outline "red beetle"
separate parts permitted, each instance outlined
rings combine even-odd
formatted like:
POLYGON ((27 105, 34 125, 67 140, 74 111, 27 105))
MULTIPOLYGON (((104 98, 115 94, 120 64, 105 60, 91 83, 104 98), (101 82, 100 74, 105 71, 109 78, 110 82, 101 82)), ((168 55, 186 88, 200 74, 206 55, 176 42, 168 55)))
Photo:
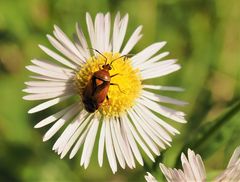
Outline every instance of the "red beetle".
POLYGON ((109 72, 112 68, 111 64, 116 60, 125 56, 118 57, 120 58, 115 59, 109 64, 107 64, 107 58, 102 54, 98 51, 94 49, 97 52, 105 58, 105 63, 98 71, 94 72, 93 76, 91 78, 88 82, 86 86, 83 91, 83 102, 86 110, 91 113, 95 112, 102 104, 104 102, 105 98, 109 99, 107 94, 109 89, 110 85, 114 85, 118 86, 119 90, 122 92, 118 84, 112 83, 111 82, 111 78, 117 75, 118 75, 118 73, 110 76, 110 74, 109 72))

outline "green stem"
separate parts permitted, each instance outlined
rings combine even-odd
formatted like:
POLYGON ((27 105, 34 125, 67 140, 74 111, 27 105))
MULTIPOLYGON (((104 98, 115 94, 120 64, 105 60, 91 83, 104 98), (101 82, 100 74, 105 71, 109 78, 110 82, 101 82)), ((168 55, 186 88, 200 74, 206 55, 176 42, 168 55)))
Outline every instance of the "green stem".
POLYGON ((193 150, 200 147, 205 141, 209 138, 224 124, 231 119, 234 115, 238 113, 240 109, 240 100, 238 100, 228 111, 219 117, 215 120, 215 124, 206 131, 206 133, 204 133, 203 137, 198 140, 192 147, 193 150))

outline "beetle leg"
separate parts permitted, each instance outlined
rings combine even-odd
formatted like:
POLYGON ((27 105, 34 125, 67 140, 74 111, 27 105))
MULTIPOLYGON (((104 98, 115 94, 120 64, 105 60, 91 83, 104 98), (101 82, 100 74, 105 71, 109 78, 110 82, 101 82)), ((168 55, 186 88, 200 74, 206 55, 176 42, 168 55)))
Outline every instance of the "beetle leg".
POLYGON ((115 74, 110 76, 111 78, 120 74, 118 73, 115 74))
POLYGON ((110 83, 110 85, 113 85, 118 87, 119 91, 125 94, 125 92, 121 90, 119 85, 115 83, 110 83))
POLYGON ((110 101, 108 95, 106 97, 107 101, 107 103, 106 101, 108 108, 110 105, 110 101))
POLYGON ((117 76, 117 75, 121 75, 121 76, 125 74, 116 73, 116 74, 110 76, 111 78, 117 76))

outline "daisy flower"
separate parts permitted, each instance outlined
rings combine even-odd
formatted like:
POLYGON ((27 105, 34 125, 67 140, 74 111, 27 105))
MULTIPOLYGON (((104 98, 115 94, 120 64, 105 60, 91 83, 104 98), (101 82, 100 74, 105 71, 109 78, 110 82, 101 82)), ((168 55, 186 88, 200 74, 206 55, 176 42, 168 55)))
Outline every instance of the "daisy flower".
POLYGON ((181 69, 174 58, 162 60, 169 52, 157 53, 167 42, 156 42, 133 56, 130 52, 142 36, 141 32, 142 26, 138 26, 123 46, 128 23, 128 13, 122 18, 119 12, 114 19, 112 31, 110 14, 97 13, 94 22, 88 12, 86 18, 87 28, 89 37, 85 36, 81 27, 76 23, 76 33, 73 37, 74 41, 70 40, 58 26, 54 26, 53 36, 47 35, 48 40, 57 51, 52 50, 42 45, 38 45, 44 52, 54 60, 36 59, 32 60, 32 65, 25 67, 36 75, 30 76, 33 80, 26 82, 27 88, 23 90, 29 95, 24 96, 24 100, 43 100, 43 102, 28 111, 28 113, 35 113, 46 109, 64 101, 71 104, 37 123, 35 129, 51 125, 43 138, 43 142, 51 139, 61 129, 62 133, 53 146, 53 150, 63 158, 67 153, 71 159, 81 150, 80 164, 87 168, 95 145, 98 142, 98 165, 103 166, 103 157, 105 151, 112 171, 116 173, 118 164, 124 169, 127 165, 130 169, 135 167, 135 160, 143 166, 142 151, 154 162, 154 155, 160 155, 160 150, 170 146, 171 136, 179 133, 179 131, 163 120, 167 118, 180 123, 185 123, 184 113, 162 105, 163 103, 183 106, 187 103, 178 100, 157 94, 156 91, 183 91, 177 87, 154 85, 145 84, 145 80, 164 76, 181 69))
MULTIPOLYGON (((198 154, 196 155, 193 150, 188 149, 188 157, 186 157, 182 152, 181 159, 183 170, 179 169, 175 169, 167 168, 164 164, 160 164, 160 168, 168 182, 205 182, 206 180, 206 174, 204 165, 200 155, 198 154)), ((213 181, 217 182, 230 181, 234 182, 240 180, 240 146, 235 149, 235 150, 229 162, 227 168, 213 181)), ((157 180, 149 173, 146 174, 145 178, 147 182, 157 182, 157 180)))

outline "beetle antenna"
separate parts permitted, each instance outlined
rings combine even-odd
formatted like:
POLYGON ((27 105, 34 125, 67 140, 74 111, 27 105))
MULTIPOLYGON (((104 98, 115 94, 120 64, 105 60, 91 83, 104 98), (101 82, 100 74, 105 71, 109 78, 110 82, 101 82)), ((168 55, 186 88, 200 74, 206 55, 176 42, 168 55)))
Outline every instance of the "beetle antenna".
POLYGON ((114 70, 116 69, 112 66, 114 65, 110 65, 113 70, 114 70))
POLYGON ((125 54, 127 55, 123 55, 111 61, 110 66, 112 66, 112 63, 117 60, 123 58, 124 58, 123 61, 125 61, 128 57, 134 55, 132 54, 125 54))
POLYGON ((95 51, 102 56, 105 60, 105 66, 107 62, 107 57, 102 54, 101 52, 96 49, 92 48, 87 48, 95 51))

